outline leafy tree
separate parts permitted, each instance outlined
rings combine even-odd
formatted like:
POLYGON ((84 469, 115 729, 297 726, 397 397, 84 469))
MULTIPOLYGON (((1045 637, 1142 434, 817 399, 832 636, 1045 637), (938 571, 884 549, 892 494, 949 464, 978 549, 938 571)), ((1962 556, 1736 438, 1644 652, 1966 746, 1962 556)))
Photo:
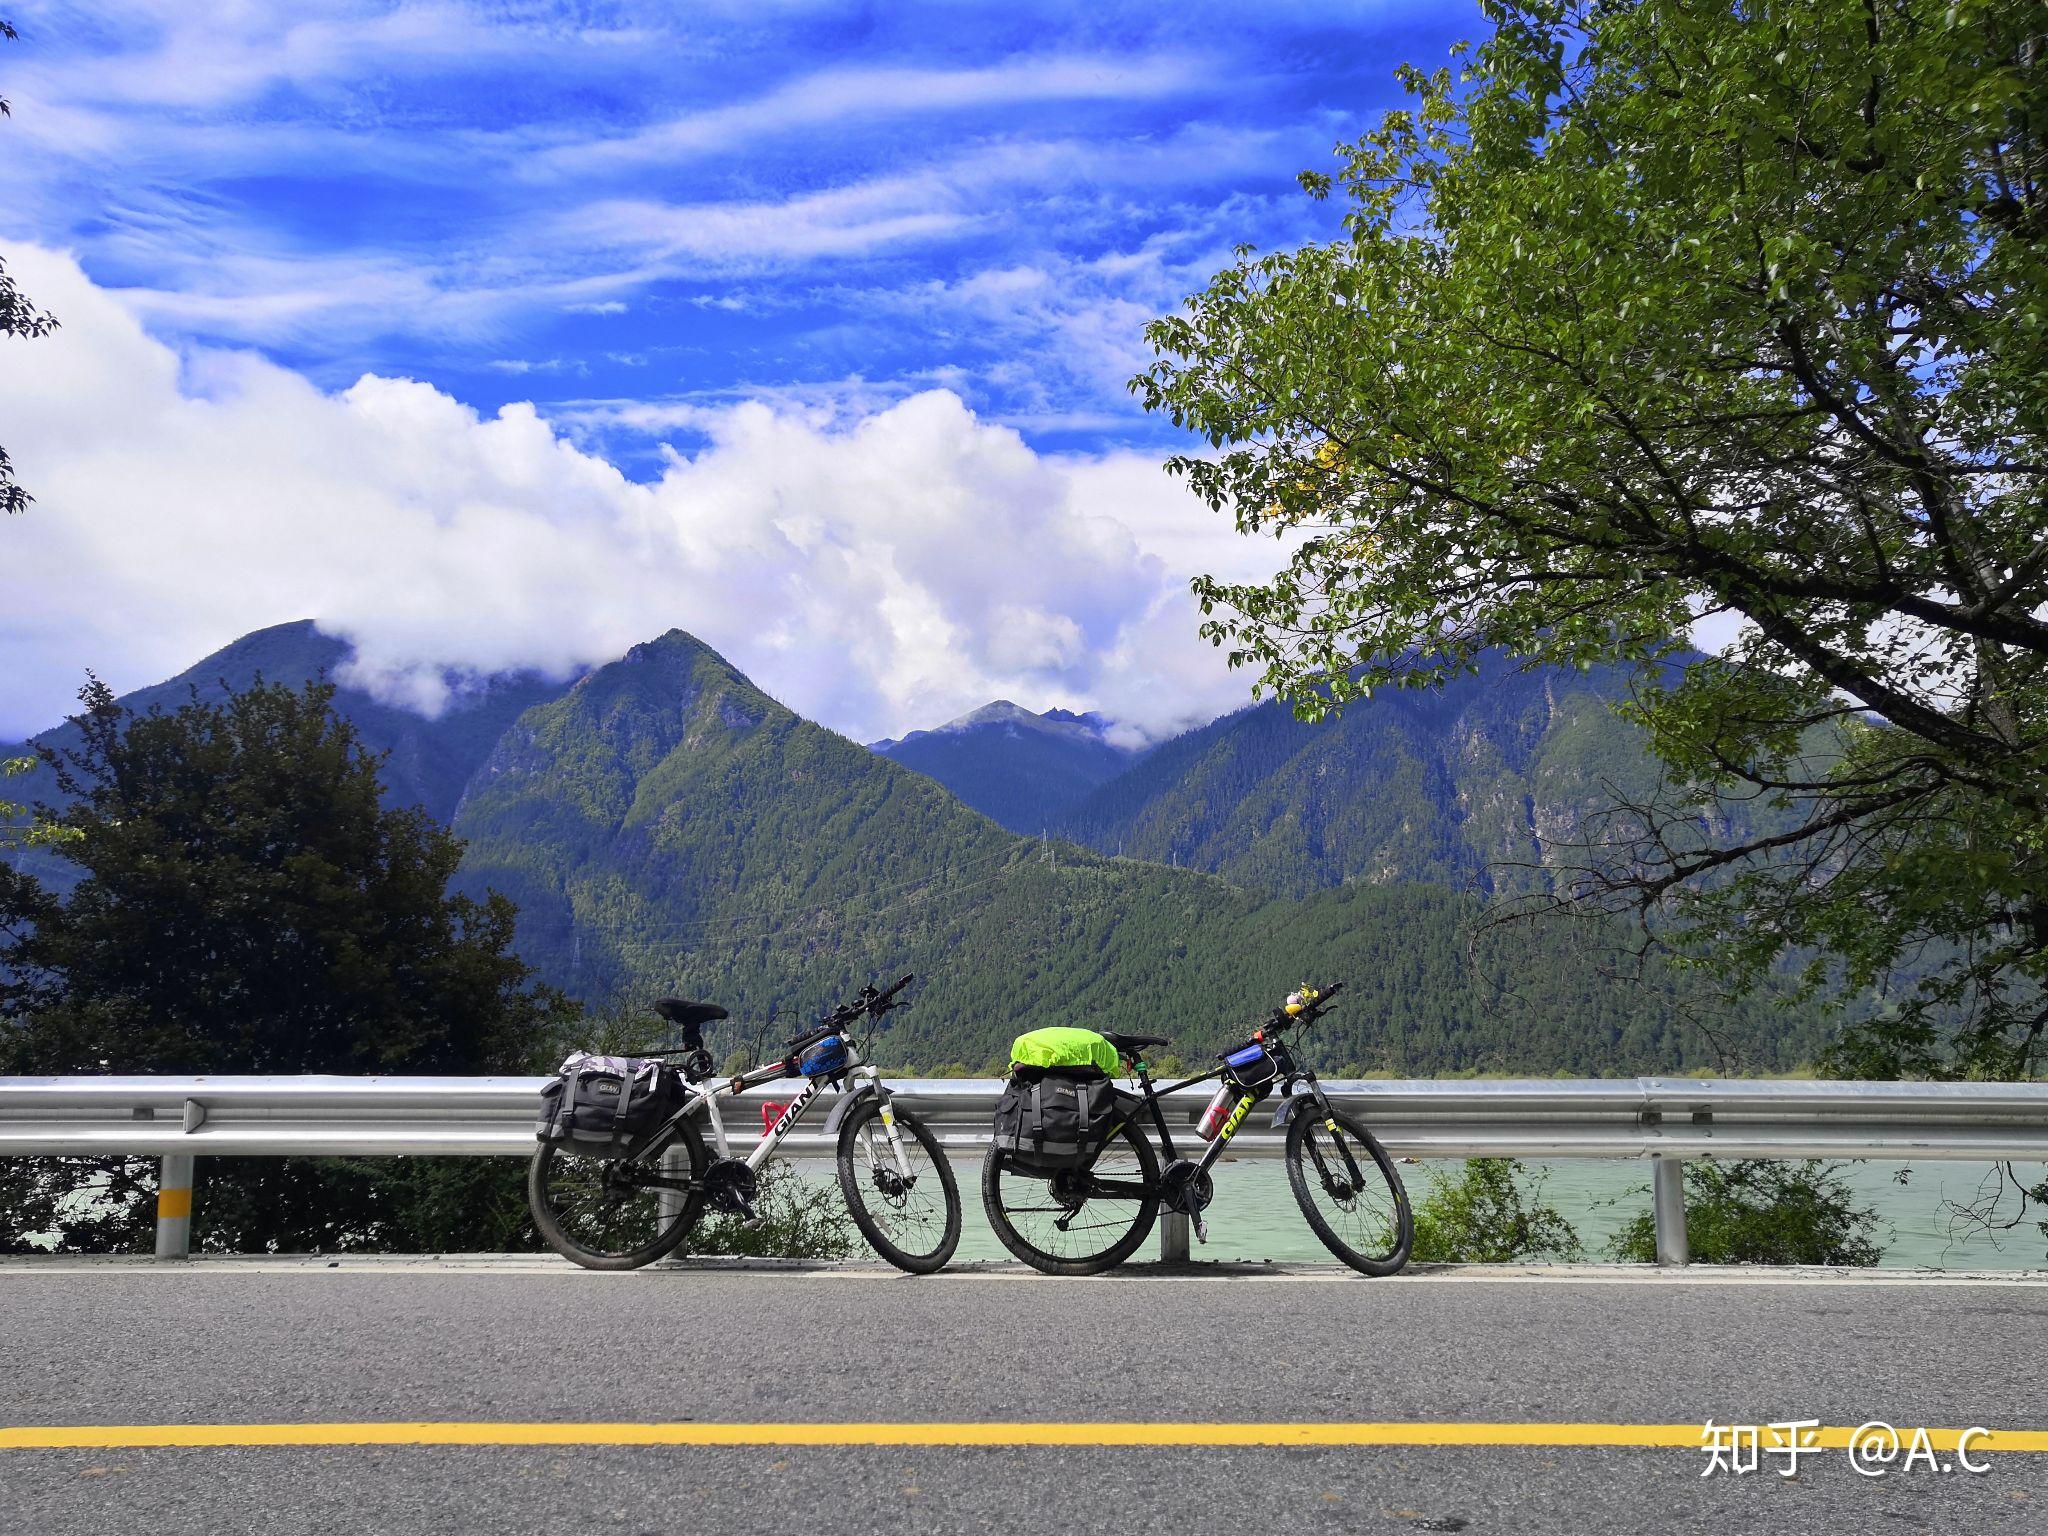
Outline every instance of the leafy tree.
MULTIPOLYGON (((524 1069, 568 1006, 509 950, 515 913, 504 897, 447 895, 462 846, 418 811, 382 805, 378 761, 329 708, 330 687, 258 685, 223 699, 133 715, 97 680, 84 690, 80 746, 44 755, 71 803, 53 816, 83 877, 64 903, 24 873, 0 866, 0 1072, 482 1072, 524 1069)), ((521 1218, 490 1185, 490 1169, 224 1160, 209 1163, 202 1210, 208 1247, 444 1245, 450 1236, 500 1240, 521 1218)), ((45 1163, 0 1167, 0 1244, 51 1231, 94 1246, 136 1238, 148 1227, 143 1170, 133 1162, 96 1164, 97 1201, 67 1201, 77 1169, 45 1163)))
MULTIPOLYGON (((1796 1166, 1759 1159, 1721 1164, 1694 1160, 1685 1169, 1688 1245, 1694 1260, 1722 1264, 1812 1264, 1866 1267, 1879 1263, 1884 1248, 1870 1237, 1878 1221, 1876 1210, 1859 1206, 1837 1167, 1812 1160, 1796 1166)), ((1627 1262, 1655 1262, 1654 1214, 1643 1213, 1615 1236, 1610 1246, 1614 1258, 1627 1262)))
MULTIPOLYGON (((0 847, 55 847, 72 839, 68 831, 53 824, 48 818, 38 815, 29 807, 0 797, 0 847)), ((34 771, 36 759, 30 758, 0 759, 0 781, 34 771)))
POLYGON ((1582 1242, 1562 1213, 1542 1202, 1542 1176, 1524 1185, 1525 1166, 1513 1159, 1482 1158, 1468 1160, 1457 1180, 1432 1169, 1426 1195, 1414 1208, 1415 1233, 1413 1255, 1420 1262, 1511 1263, 1532 1260, 1570 1262, 1582 1258, 1582 1242))
MULTIPOLYGON (((1208 636, 1312 717, 1383 684, 1430 685, 1467 669, 1488 645, 1543 662, 1639 667, 1637 715, 1673 774, 1668 793, 1605 817, 1571 891, 1589 905, 1686 915, 1705 959, 1745 982, 1790 954, 1832 956, 1851 987, 1887 986, 1890 1005, 1844 1040, 1836 1067, 1869 1074, 2024 1075, 2034 1070, 2048 1009, 2048 287, 2048 65, 2037 14, 1999 0, 1779 0, 1739 7, 1684 0, 1487 0, 1494 29, 1459 74, 1403 70, 1413 103, 1346 150, 1337 176, 1304 175, 1310 195, 1346 199, 1343 239, 1239 261, 1149 334, 1158 360, 1133 388, 1217 450, 1172 465, 1245 532, 1289 538, 1287 568, 1265 585, 1198 580, 1208 636), (1673 670, 1674 637, 1703 615, 1727 618, 1738 636, 1722 656, 1673 670), (1714 802, 1745 793, 1775 815, 1732 837, 1714 802)), ((1817 992, 1831 977, 1817 959, 1803 978, 1817 992)))
MULTIPOLYGON (((0 260, 0 335, 33 339, 47 334, 58 324, 50 315, 38 309, 18 290, 4 263, 0 260)), ((23 511, 33 499, 14 479, 12 463, 4 448, 0 448, 0 510, 10 515, 23 511)), ((0 18, 0 40, 17 41, 19 34, 10 23, 0 18)), ((10 115, 10 104, 4 96, 0 96, 0 116, 10 115)))

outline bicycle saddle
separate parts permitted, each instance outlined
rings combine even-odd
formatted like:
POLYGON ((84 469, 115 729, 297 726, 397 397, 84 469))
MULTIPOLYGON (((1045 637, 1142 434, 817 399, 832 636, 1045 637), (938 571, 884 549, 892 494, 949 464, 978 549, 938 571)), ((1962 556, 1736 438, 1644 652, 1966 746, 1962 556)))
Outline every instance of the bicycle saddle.
POLYGON ((1128 1034, 1106 1029, 1097 1031, 1127 1056, 1135 1056, 1140 1049, 1149 1046, 1165 1046, 1171 1044, 1171 1038, 1154 1035, 1128 1034))
POLYGON ((655 1012, 664 1019, 684 1029, 729 1017, 728 1011, 716 1004, 670 997, 657 1000, 654 1005, 655 1012))

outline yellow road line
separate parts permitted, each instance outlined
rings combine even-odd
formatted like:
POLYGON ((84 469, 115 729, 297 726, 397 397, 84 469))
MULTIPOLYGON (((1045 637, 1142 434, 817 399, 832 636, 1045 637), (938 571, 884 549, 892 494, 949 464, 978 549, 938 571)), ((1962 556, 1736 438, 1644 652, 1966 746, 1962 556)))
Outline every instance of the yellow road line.
MULTIPOLYGON (((863 1423, 632 1423, 366 1422, 362 1423, 0 1427, 0 1450, 357 1446, 972 1446, 1226 1447, 1231 1446, 1490 1446, 1568 1448, 1702 1448, 1700 1424, 1397 1422, 1298 1423, 1044 1422, 863 1423)), ((2048 1430, 1993 1429, 1972 1438, 1969 1451, 2048 1453, 2048 1430)), ((1830 1449, 1848 1447, 1853 1429, 1829 1425, 1804 1443, 1830 1449)), ((1964 1430, 1927 1429, 1928 1443, 1937 1451, 1954 1451, 1964 1430)), ((1909 1444, 1916 1431, 1900 1431, 1909 1444)))

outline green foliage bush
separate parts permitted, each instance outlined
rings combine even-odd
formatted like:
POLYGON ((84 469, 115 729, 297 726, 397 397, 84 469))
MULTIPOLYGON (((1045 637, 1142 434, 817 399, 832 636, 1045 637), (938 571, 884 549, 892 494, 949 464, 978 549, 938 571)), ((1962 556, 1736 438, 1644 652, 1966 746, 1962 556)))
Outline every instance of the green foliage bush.
MULTIPOLYGON (((1837 1165, 1811 1160, 1795 1165, 1760 1159, 1727 1163, 1689 1162, 1685 1174, 1688 1246, 1694 1261, 1721 1264, 1805 1264, 1867 1267, 1878 1264, 1885 1250, 1871 1237, 1879 1219, 1875 1209, 1858 1206, 1837 1165)), ((1629 1262, 1655 1262, 1655 1216, 1644 1212, 1614 1237, 1609 1248, 1614 1258, 1629 1262)))
POLYGON ((1583 1257, 1583 1246, 1574 1228, 1554 1207, 1541 1203, 1543 1176, 1525 1179, 1525 1165, 1513 1159, 1482 1158, 1468 1160, 1459 1178, 1432 1170, 1425 1197, 1415 1206, 1414 1260, 1423 1262, 1509 1263, 1536 1260, 1571 1262, 1583 1257))
POLYGON ((762 1220, 751 1228, 735 1217, 707 1214, 677 1253, 689 1256, 736 1256, 832 1260, 848 1258, 863 1246, 835 1182, 812 1176, 785 1162, 770 1162, 761 1170, 755 1205, 762 1220))

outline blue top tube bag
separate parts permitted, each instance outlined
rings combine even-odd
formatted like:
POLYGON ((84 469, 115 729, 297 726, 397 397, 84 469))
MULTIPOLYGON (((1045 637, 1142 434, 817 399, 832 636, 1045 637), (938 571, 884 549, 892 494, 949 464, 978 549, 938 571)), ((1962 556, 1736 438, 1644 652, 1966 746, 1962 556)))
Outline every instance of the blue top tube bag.
POLYGON ((795 1063, 797 1072, 808 1078, 827 1077, 846 1069, 851 1064, 851 1055, 844 1035, 834 1034, 814 1043, 798 1056, 795 1063))

